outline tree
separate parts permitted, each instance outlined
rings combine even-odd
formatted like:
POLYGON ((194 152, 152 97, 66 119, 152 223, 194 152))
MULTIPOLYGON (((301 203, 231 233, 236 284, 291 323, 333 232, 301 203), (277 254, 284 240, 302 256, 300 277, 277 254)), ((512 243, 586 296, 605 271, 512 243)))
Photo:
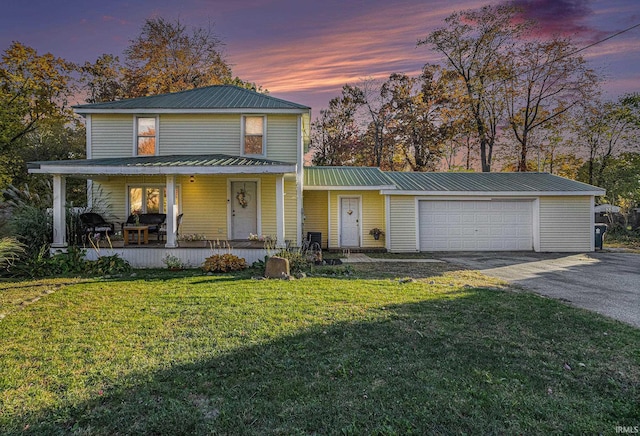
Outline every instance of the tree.
POLYGON ((603 175, 609 164, 609 161, 624 152, 638 152, 639 148, 638 137, 640 126, 640 94, 631 94, 621 98, 616 102, 608 102, 604 103, 596 101, 583 105, 574 125, 574 141, 585 150, 587 155, 586 172, 582 179, 588 183, 598 185, 603 184, 603 175))
POLYGON ((328 109, 320 111, 320 117, 312 125, 313 134, 312 147, 314 151, 313 164, 321 166, 357 165, 360 163, 355 159, 355 151, 359 144, 361 134, 356 124, 355 115, 359 105, 347 92, 343 92, 342 97, 336 97, 330 100, 328 109))
POLYGON ((345 85, 343 88, 343 94, 348 95, 358 107, 362 110, 359 116, 360 122, 366 126, 366 134, 363 140, 363 147, 360 151, 362 154, 363 164, 367 166, 383 167, 383 162, 393 162, 393 152, 392 145, 385 142, 386 135, 388 126, 391 116, 388 111, 388 105, 387 96, 383 96, 381 92, 381 86, 373 80, 363 80, 360 86, 345 85))
POLYGON ((103 54, 97 59, 95 63, 86 62, 80 69, 82 76, 82 81, 87 89, 88 93, 86 100, 89 103, 94 103, 112 101, 118 100, 126 97, 126 87, 124 81, 124 71, 119 61, 119 58, 110 54, 103 54))
POLYGON ((224 83, 232 80, 231 69, 224 59, 222 51, 223 43, 214 33, 211 24, 208 28, 196 27, 189 31, 179 20, 169 21, 160 17, 146 20, 140 35, 135 39, 125 51, 125 80, 127 88, 126 97, 145 96, 191 89, 199 87, 224 83))
POLYGON ((528 23, 516 23, 517 8, 502 6, 486 6, 478 10, 470 10, 454 13, 445 19, 446 27, 435 30, 424 39, 418 41, 418 46, 427 45, 445 56, 447 67, 455 72, 465 86, 467 109, 473 121, 479 142, 482 172, 491 171, 492 157, 499 123, 503 114, 503 99, 500 92, 499 82, 509 74, 506 70, 506 55, 526 27, 528 23))
POLYGON ((14 41, 2 56, 0 66, 0 190, 12 184, 26 180, 26 167, 23 162, 28 161, 29 152, 33 145, 33 139, 50 126, 56 124, 62 126, 73 121, 73 116, 68 105, 68 100, 75 91, 75 83, 71 74, 76 66, 50 54, 39 55, 36 50, 14 41))
POLYGON ((443 102, 443 93, 435 76, 437 68, 426 67, 420 77, 410 77, 404 74, 392 74, 387 82, 382 85, 381 96, 385 99, 389 99, 388 106, 389 119, 388 126, 389 135, 402 151, 406 165, 413 171, 434 171, 443 153, 442 145, 449 135, 450 127, 443 119, 442 114, 443 102))
POLYGON ((548 41, 531 41, 513 46, 505 60, 509 74, 501 83, 504 88, 507 118, 512 133, 519 147, 517 171, 528 171, 527 159, 531 146, 530 140, 532 133, 548 124, 580 103, 591 98, 596 85, 596 77, 592 70, 587 68, 585 60, 575 53, 577 48, 567 39, 555 38, 548 41))
POLYGON ((71 73, 75 68, 73 64, 50 54, 39 55, 35 49, 24 45, 19 42, 13 42, 9 48, 2 55, 0 67, 0 154, 4 154, 17 145, 24 136, 36 130, 42 121, 46 119, 69 120, 72 116, 68 104, 68 100, 75 90, 74 83, 71 73))

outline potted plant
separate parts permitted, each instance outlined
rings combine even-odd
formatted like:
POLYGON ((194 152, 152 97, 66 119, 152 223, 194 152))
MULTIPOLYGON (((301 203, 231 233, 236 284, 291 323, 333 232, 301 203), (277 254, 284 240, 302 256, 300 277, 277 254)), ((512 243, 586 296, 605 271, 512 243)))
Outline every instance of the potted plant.
POLYGON ((375 240, 379 240, 380 236, 384 236, 385 235, 384 231, 377 227, 372 229, 369 232, 370 235, 374 237, 375 240))
POLYGON ((179 247, 201 248, 205 248, 207 245, 207 241, 205 235, 201 234, 181 234, 178 238, 178 243, 179 247))

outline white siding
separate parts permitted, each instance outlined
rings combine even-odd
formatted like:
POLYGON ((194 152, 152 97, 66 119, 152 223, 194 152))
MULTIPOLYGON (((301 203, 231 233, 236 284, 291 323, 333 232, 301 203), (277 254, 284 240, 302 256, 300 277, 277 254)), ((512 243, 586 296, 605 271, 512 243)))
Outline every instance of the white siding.
POLYGON ((113 115, 93 114, 91 117, 91 147, 93 159, 117 157, 130 157, 133 153, 133 131, 134 127, 132 115, 113 115))
POLYGON ((591 250, 591 242, 594 232, 592 221, 591 198, 587 196, 577 196, 573 197, 540 197, 539 217, 540 221, 540 251, 575 252, 591 250))
POLYGON ((416 246, 416 221, 415 198, 411 196, 390 196, 390 213, 389 221, 390 225, 389 234, 390 244, 389 251, 396 252, 408 252, 417 251, 416 246))
POLYGON ((240 155, 240 144, 241 120, 240 115, 180 114, 161 114, 159 125, 159 155, 191 154, 208 154, 219 153, 233 155, 240 155))
POLYGON ((267 159, 279 161, 295 163, 297 159, 297 116, 289 115, 271 115, 267 117, 267 159))
MULTIPOLYGON (((228 250, 213 250, 210 248, 146 248, 118 248, 110 249, 104 248, 100 249, 99 256, 117 254, 122 258, 126 260, 135 268, 166 268, 166 264, 161 260, 168 255, 176 256, 189 266, 193 268, 199 267, 204 263, 205 259, 213 254, 225 254, 228 250)), ((233 248, 230 253, 244 259, 249 266, 253 263, 259 260, 263 260, 268 251, 264 249, 249 249, 233 248)), ((87 250, 85 257, 90 260, 97 260, 99 254, 94 250, 87 250)))

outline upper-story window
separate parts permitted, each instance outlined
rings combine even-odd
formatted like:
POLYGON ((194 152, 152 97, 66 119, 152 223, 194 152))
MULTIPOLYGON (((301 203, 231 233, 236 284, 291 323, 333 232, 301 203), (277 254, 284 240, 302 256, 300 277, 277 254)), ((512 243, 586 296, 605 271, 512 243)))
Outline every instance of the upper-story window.
POLYGON ((265 155, 265 138, 266 140, 265 127, 266 124, 264 116, 243 116, 243 155, 265 155))
POLYGON ((156 154, 156 149, 157 119, 154 117, 136 117, 136 154, 139 156, 147 156, 156 154))

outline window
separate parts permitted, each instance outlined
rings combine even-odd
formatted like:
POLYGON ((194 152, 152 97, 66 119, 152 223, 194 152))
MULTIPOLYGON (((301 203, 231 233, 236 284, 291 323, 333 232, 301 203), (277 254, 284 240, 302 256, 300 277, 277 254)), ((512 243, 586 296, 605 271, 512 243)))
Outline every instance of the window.
POLYGON ((136 120, 136 154, 139 156, 152 156, 156 154, 156 118, 144 117, 138 117, 136 120))
POLYGON ((264 155, 264 142, 265 136, 264 132, 265 124, 265 118, 262 116, 246 116, 243 118, 244 122, 244 134, 243 155, 264 155))
MULTIPOLYGON (((167 213, 166 192, 166 188, 163 186, 130 186, 128 194, 129 213, 167 213)), ((179 204, 179 191, 176 186, 176 204, 179 204)))

